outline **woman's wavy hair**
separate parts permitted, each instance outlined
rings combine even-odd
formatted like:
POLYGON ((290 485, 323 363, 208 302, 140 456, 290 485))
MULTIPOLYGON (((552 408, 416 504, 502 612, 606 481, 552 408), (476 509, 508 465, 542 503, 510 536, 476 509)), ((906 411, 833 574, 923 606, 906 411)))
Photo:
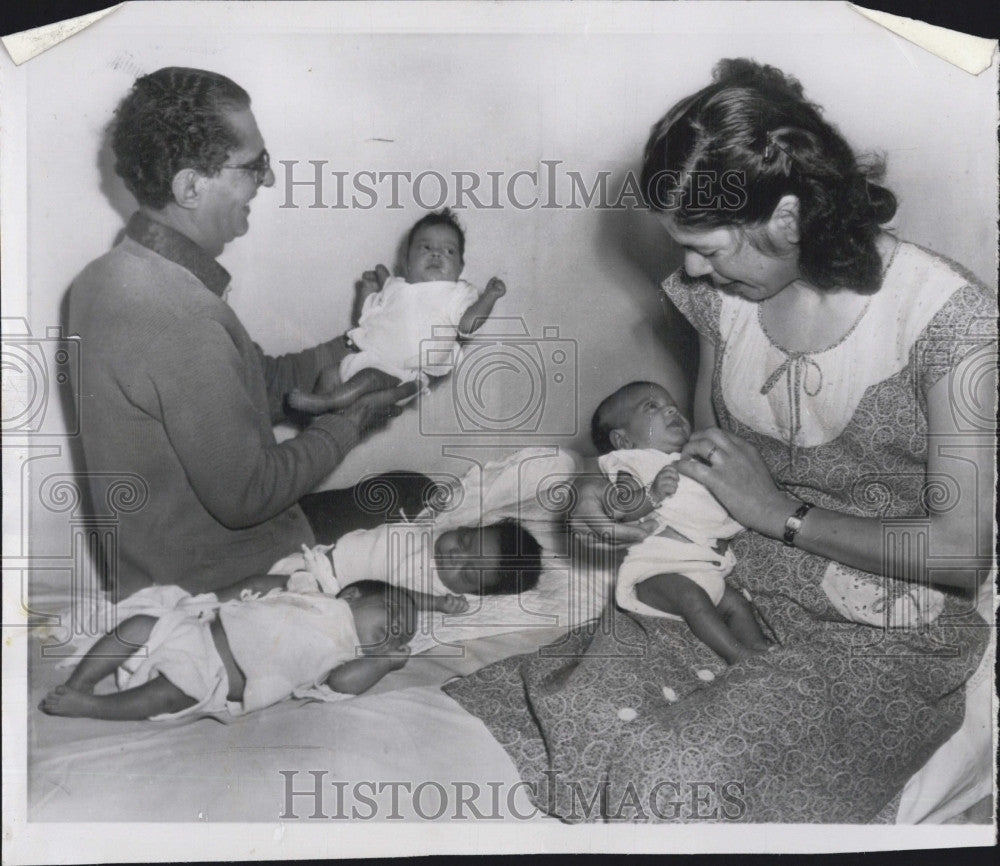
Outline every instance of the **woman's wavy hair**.
MULTIPOLYGON (((644 151, 641 188, 649 208, 668 213, 681 226, 694 229, 734 226, 750 229, 765 224, 783 195, 792 194, 799 199, 799 266, 804 278, 820 288, 843 286, 866 292, 876 292, 881 282, 882 262, 875 243, 881 227, 896 213, 896 197, 878 182, 884 174, 884 159, 870 157, 862 163, 838 131, 822 117, 822 108, 806 100, 800 82, 775 68, 746 59, 726 59, 715 65, 712 84, 677 103, 654 125, 644 151)), ((748 231, 748 239, 762 248, 760 235, 748 231)))
POLYGON ((224 116, 227 112, 244 110, 250 106, 250 97, 244 89, 223 75, 199 69, 168 67, 139 78, 117 108, 110 130, 113 151, 116 157, 116 171, 140 204, 159 210, 173 200, 171 185, 174 177, 181 169, 192 168, 207 176, 216 176, 232 150, 238 149, 241 143, 224 116))

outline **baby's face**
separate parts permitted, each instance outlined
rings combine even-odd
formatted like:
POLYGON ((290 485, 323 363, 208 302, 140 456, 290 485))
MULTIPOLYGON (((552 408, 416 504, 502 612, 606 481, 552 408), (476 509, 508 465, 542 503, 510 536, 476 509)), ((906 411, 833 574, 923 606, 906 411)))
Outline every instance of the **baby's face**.
POLYGON ((398 634, 390 634, 389 609, 382 599, 366 597, 351 605, 354 622, 360 645, 366 654, 373 651, 382 652, 400 649, 408 643, 415 629, 415 623, 404 625, 404 629, 398 634))
POLYGON ((499 533, 496 527, 454 529, 443 533, 435 541, 435 561, 440 579, 451 592, 462 594, 480 594, 495 587, 500 582, 499 567, 501 555, 499 533))
POLYGON ((679 451, 688 440, 691 432, 690 423, 681 413, 669 392, 656 384, 636 388, 627 392, 618 408, 617 415, 620 423, 615 427, 625 434, 632 448, 648 448, 671 454, 679 451))
POLYGON ((460 240, 456 231, 448 225, 422 226, 414 235, 408 251, 406 264, 407 280, 411 283, 416 283, 440 280, 453 282, 458 280, 463 268, 463 261, 460 252, 460 240))

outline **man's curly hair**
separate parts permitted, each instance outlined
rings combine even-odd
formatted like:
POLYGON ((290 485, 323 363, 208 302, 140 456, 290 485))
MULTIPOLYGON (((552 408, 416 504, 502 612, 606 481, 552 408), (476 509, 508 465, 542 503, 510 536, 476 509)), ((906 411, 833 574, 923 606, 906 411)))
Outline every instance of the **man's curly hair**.
POLYGON ((111 129, 112 145, 116 158, 116 171, 139 203, 158 210, 174 200, 171 185, 174 177, 181 169, 192 168, 207 176, 216 176, 230 153, 242 144, 226 119, 226 112, 245 110, 250 106, 250 98, 246 91, 227 77, 209 71, 169 66, 139 78, 117 108, 111 129))

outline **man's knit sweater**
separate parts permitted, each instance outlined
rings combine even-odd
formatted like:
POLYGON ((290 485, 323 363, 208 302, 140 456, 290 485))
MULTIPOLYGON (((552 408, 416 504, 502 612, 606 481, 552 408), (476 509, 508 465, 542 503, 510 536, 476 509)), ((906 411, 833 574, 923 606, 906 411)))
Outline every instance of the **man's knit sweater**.
POLYGON ((177 584, 194 593, 219 588, 268 569, 275 560, 315 540, 297 500, 334 469, 357 440, 357 427, 340 415, 323 415, 295 438, 278 445, 271 426, 283 418, 282 397, 294 387, 311 389, 320 369, 337 364, 347 350, 341 338, 293 355, 266 357, 222 298, 230 275, 192 241, 168 227, 136 213, 121 243, 85 268, 72 285, 69 297, 69 333, 81 336, 80 415, 86 466, 96 511, 117 514, 117 551, 107 551, 119 598, 151 583, 177 584), (110 494, 117 478, 137 488, 137 500, 110 494))

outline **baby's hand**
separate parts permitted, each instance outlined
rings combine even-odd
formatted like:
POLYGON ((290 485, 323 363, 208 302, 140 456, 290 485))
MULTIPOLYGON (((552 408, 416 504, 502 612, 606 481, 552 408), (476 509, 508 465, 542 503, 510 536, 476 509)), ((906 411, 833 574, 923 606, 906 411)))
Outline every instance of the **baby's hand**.
POLYGON ((483 296, 490 296, 496 299, 500 298, 506 294, 506 287, 504 282, 497 277, 493 277, 488 282, 483 292, 483 296))
POLYGON ((469 609, 469 601, 463 595, 451 594, 435 597, 435 610, 439 612, 450 614, 459 614, 469 609))
POLYGON ((367 271, 363 273, 361 282, 362 291, 367 294, 375 293, 379 292, 390 275, 388 270, 384 265, 380 264, 372 271, 367 271))
POLYGON ((409 645, 405 645, 384 656, 386 667, 390 670, 397 670, 402 668, 409 659, 411 652, 409 645))
POLYGON ((649 493, 650 499, 656 504, 660 504, 663 500, 672 495, 676 492, 679 481, 679 474, 675 465, 669 465, 661 469, 654 480, 650 488, 649 493))

